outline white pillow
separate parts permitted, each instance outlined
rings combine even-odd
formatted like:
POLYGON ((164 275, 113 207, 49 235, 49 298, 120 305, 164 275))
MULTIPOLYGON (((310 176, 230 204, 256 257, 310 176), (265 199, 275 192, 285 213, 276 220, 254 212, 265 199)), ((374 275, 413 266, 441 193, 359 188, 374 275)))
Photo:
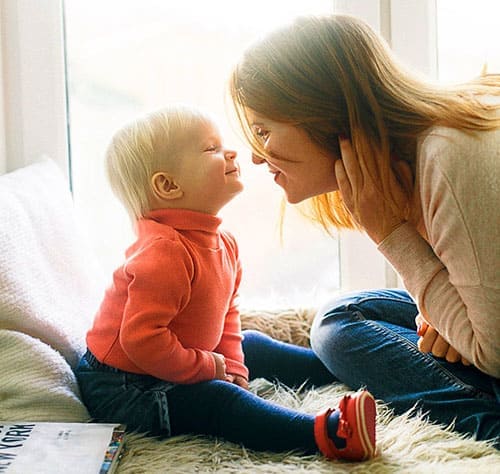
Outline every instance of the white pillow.
POLYGON ((72 198, 67 181, 55 163, 47 158, 39 162, 0 177, 0 329, 8 329, 20 332, 39 339, 61 353, 71 367, 75 367, 85 347, 85 334, 90 325, 102 294, 101 287, 102 280, 94 257, 82 236, 75 217, 72 198))
POLYGON ((9 330, 0 330, 0 421, 51 421, 84 422, 89 421, 90 416, 81 400, 76 379, 69 365, 60 354, 39 340, 18 332, 9 330))

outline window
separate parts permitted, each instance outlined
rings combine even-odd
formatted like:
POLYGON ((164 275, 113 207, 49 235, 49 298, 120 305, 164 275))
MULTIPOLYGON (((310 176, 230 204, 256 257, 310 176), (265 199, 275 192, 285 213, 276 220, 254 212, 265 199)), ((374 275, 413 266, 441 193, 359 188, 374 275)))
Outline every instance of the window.
POLYGON ((227 118, 230 105, 225 103, 225 82, 232 65, 247 44, 266 31, 298 15, 332 13, 331 0, 275 2, 264 0, 241 2, 232 0, 167 2, 160 0, 86 0, 65 0, 65 20, 70 126, 71 164, 74 196, 104 270, 110 273, 121 260, 125 248, 131 243, 133 236, 127 216, 109 190, 103 171, 103 154, 114 131, 130 119, 171 102, 187 102, 208 109, 217 115, 227 144, 238 149, 246 190, 221 212, 225 226, 233 232, 239 241, 244 273, 241 291, 242 306, 263 307, 313 304, 339 288, 338 242, 304 220, 292 207, 286 211, 281 244, 278 227, 282 191, 270 180, 267 171, 251 165, 248 147, 240 139, 233 122, 227 118))
POLYGON ((500 73, 500 2, 493 0, 477 0, 473 2, 466 0, 437 0, 438 73, 439 79, 445 82, 455 82, 466 81, 478 76, 484 67, 491 73, 500 73))
MULTIPOLYGON (((163 57, 169 50, 179 51, 182 40, 190 36, 186 10, 197 12, 195 16, 202 39, 197 51, 208 51, 216 43, 230 49, 224 56, 220 47, 212 62, 211 74, 203 72, 207 79, 224 76, 222 69, 227 67, 240 45, 293 15, 334 9, 362 17, 388 37, 392 46, 401 58, 420 70, 434 75, 436 71, 436 44, 439 49, 439 79, 452 81, 469 79, 479 73, 487 57, 489 71, 499 71, 500 18, 497 0, 464 1, 460 0, 347 0, 276 2, 212 2, 209 10, 203 0, 194 3, 141 0, 80 1, 76 0, 2 0, 0 14, 2 37, 2 74, 0 88, 4 95, 4 126, 0 133, 5 146, 5 157, 0 164, 3 169, 11 170, 37 160, 41 154, 50 155, 67 172, 67 133, 61 12, 61 4, 65 4, 71 123, 71 143, 75 199, 105 269, 109 270, 118 262, 131 236, 128 223, 120 207, 109 193, 102 171, 102 154, 110 134, 127 119, 168 100, 169 85, 159 77, 168 65, 163 57), (161 30, 172 30, 172 18, 182 22, 183 31, 176 38, 173 48, 163 43, 155 61, 140 61, 148 52, 146 39, 161 30), (150 81, 136 90, 129 89, 130 84, 138 84, 141 77, 150 81), (151 93, 153 84, 160 85, 161 92, 151 93), (172 3, 178 3, 176 12, 169 11, 172 3), (222 27, 219 18, 225 18, 226 26, 222 27), (146 19, 152 25, 150 29, 144 26, 146 19), (464 66, 470 70, 458 72, 464 66)), ((315 304, 324 299, 303 297, 315 290, 308 281, 320 282, 326 294, 339 285, 337 244, 289 211, 285 224, 284 247, 280 247, 276 226, 281 193, 249 161, 245 146, 231 135, 237 146, 247 179, 247 191, 228 208, 227 227, 237 231, 244 258, 246 285, 251 279, 257 286, 245 291, 251 304, 259 306, 267 301, 256 301, 259 294, 268 299, 275 293, 291 296, 275 304, 315 304), (261 227, 254 243, 249 229, 255 221, 261 227), (245 212, 245 227, 230 220, 245 212), (296 237, 292 220, 296 221, 304 236, 296 237), (293 263, 294 254, 302 254, 306 262, 293 263), (256 205, 261 195, 266 197, 264 205, 256 205), (318 248, 316 256, 309 253, 309 248, 318 248), (251 250, 259 250, 252 262, 251 250)), ((380 254, 361 233, 339 236, 342 291, 397 284, 380 254)), ((222 88, 215 92, 206 84, 188 97, 225 116, 221 100, 222 88), (204 102, 212 97, 218 109, 204 102)), ((187 67, 168 75, 181 83, 193 81, 195 76, 179 78, 187 67)), ((193 57, 185 57, 185 64, 195 65, 193 57)))

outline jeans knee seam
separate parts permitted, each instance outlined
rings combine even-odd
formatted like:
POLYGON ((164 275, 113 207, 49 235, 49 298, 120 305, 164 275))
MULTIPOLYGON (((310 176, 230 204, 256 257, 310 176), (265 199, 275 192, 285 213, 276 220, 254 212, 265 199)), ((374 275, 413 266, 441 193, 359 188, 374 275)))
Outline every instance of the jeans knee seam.
POLYGON ((478 390, 471 386, 466 384, 456 377, 440 364, 430 355, 420 352, 417 347, 405 338, 399 335, 390 329, 382 326, 371 320, 365 319, 366 322, 376 331, 384 334, 392 339, 397 341, 412 352, 415 356, 420 357, 425 365, 431 370, 438 370, 443 377, 453 386, 458 389, 463 391, 471 396, 483 398, 478 390))
POLYGON ((349 302, 345 307, 347 308, 368 302, 379 301, 388 301, 400 303, 403 303, 410 306, 415 306, 415 303, 412 301, 407 301, 409 300, 394 297, 374 296, 370 296, 372 297, 367 297, 356 300, 357 301, 349 302))

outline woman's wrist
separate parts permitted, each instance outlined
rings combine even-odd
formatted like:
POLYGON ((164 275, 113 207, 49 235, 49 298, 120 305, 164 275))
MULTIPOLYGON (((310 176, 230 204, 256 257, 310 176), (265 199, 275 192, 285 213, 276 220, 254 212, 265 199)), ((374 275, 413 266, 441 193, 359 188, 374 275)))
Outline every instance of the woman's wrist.
POLYGON ((382 229, 377 232, 367 233, 370 238, 377 246, 379 245, 401 226, 407 223, 404 219, 386 226, 382 229))

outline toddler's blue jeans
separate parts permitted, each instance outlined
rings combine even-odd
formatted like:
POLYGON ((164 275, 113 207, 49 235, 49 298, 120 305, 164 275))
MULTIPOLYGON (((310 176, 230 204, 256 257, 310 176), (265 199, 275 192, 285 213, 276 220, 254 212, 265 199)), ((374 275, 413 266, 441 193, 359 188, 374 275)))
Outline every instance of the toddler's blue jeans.
MULTIPOLYGON (((76 372, 83 399, 91 415, 96 421, 125 423, 130 430, 164 437, 189 433, 219 436, 252 449, 277 451, 300 450, 307 453, 317 452, 314 436, 314 416, 279 406, 231 383, 215 380, 187 385, 169 383, 150 376, 127 373, 101 363, 88 351, 82 358, 76 372)), ((260 377, 279 381, 291 387, 300 385, 321 386, 336 380, 310 349, 277 341, 257 331, 244 331, 243 348, 251 379, 260 377)))
POLYGON ((500 445, 500 381, 471 366, 465 366, 461 363, 449 363, 442 359, 420 352, 417 347, 418 336, 416 332, 415 317, 418 311, 414 302, 406 291, 385 289, 352 293, 330 301, 317 314, 311 332, 311 345, 316 354, 337 379, 354 389, 365 387, 377 398, 389 403, 396 413, 401 413, 415 407, 428 414, 429 419, 444 424, 454 423, 456 431, 473 434, 479 440, 493 439, 498 449, 500 445))

